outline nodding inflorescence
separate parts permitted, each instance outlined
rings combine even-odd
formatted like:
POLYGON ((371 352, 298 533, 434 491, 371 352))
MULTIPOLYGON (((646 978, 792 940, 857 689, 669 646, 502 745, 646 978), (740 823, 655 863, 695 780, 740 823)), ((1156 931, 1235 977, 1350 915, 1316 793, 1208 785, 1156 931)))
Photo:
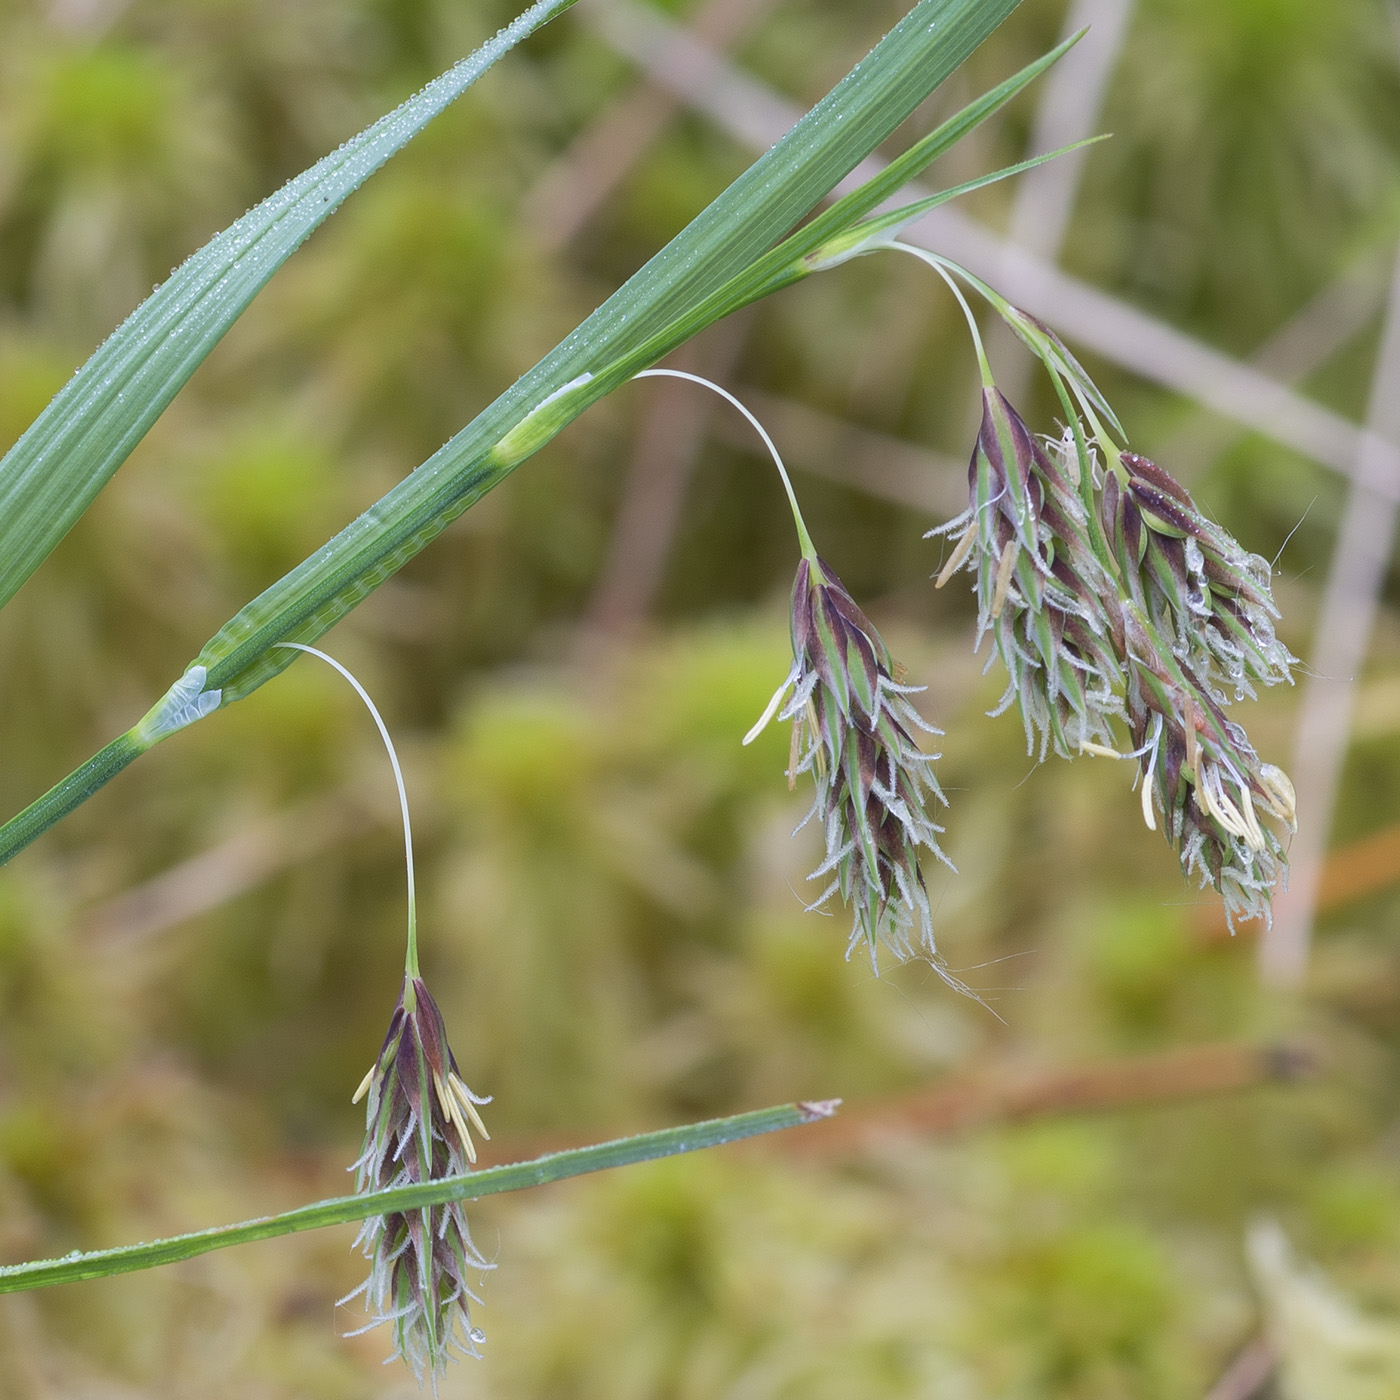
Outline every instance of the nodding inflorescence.
POLYGON ((1205 516, 1184 487, 1151 459, 1119 448, 1109 428, 1123 436, 1111 410, 1083 369, 1053 333, 948 260, 907 248, 935 265, 968 311, 954 277, 978 290, 1043 362, 1064 410, 1067 425, 1059 435, 1036 437, 994 383, 971 314, 967 313, 983 373, 983 417, 969 467, 969 503, 963 514, 929 534, 954 536, 955 545, 936 582, 940 588, 961 568, 974 573, 979 640, 990 634, 1009 681, 997 712, 1018 708, 1031 754, 1107 754, 1136 762, 1143 818, 1151 830, 1160 826, 1187 875, 1220 892, 1231 929, 1238 918, 1270 918, 1272 890, 1286 879, 1285 835, 1296 828, 1293 789, 1283 770, 1260 761, 1243 728, 1224 713, 1230 702, 1255 695, 1255 686, 1291 682, 1295 659, 1276 636, 1270 565, 1205 516), (1127 728, 1126 750, 1116 735, 1127 728))
MULTIPOLYGON (((287 642, 278 644, 314 655, 340 673, 353 686, 375 721, 393 767, 403 820, 408 908, 404 981, 379 1053, 353 1096, 354 1103, 366 1098, 366 1134, 362 1153, 353 1165, 358 1193, 374 1192, 464 1175, 477 1161, 473 1130, 483 1139, 490 1139, 477 1108, 492 1101, 468 1089, 449 1045, 444 1020, 419 971, 412 833, 404 778, 394 745, 379 711, 359 681, 337 660, 306 644, 287 642)), ((421 1386, 426 1375, 434 1388, 453 1356, 479 1356, 485 1334, 471 1322, 472 1279, 494 1267, 473 1243, 461 1200, 366 1217, 355 1242, 372 1264, 366 1281, 338 1302, 363 1298, 371 1320, 347 1335, 356 1335, 385 1323, 391 1324, 395 1354, 409 1364, 421 1386)))
POLYGON ((815 788, 814 802, 800 826, 819 818, 825 840, 825 856, 809 878, 826 884, 809 908, 817 908, 838 893, 854 916, 846 956, 864 947, 877 974, 881 943, 902 959, 922 953, 951 984, 963 989, 937 959, 930 901, 921 865, 924 852, 948 864, 937 839, 941 830, 930 813, 945 800, 931 768, 938 755, 923 751, 915 735, 941 733, 921 717, 909 698, 923 688, 903 685, 884 641, 830 566, 817 555, 778 448, 754 415, 726 389, 684 371, 649 370, 636 377, 665 376, 689 380, 716 392, 746 417, 769 451, 789 500, 801 554, 792 594, 791 615, 792 667, 744 743, 751 743, 775 716, 793 725, 788 775, 792 787, 800 774, 811 774, 815 788))
MULTIPOLYGON (((355 1164, 357 1192, 377 1191, 465 1174, 477 1158, 471 1132, 490 1138, 477 1109, 491 1100, 475 1095, 463 1081, 448 1042, 441 1012, 420 978, 406 976, 381 1051, 354 1098, 366 1097, 367 1130, 363 1152, 355 1164)), ((391 1324, 395 1352, 410 1365, 421 1384, 425 1373, 435 1381, 453 1355, 479 1356, 484 1334, 471 1322, 470 1303, 479 1302, 471 1279, 494 1267, 473 1243, 462 1202, 367 1217, 355 1241, 372 1264, 368 1279, 340 1302, 362 1297, 372 1318, 358 1333, 383 1323, 391 1324)))
POLYGON ((824 832, 826 855, 809 879, 828 881, 809 907, 818 907, 838 892, 854 913, 847 954, 865 948, 878 974, 878 946, 882 942, 901 959, 922 952, 938 967, 929 897, 920 864, 921 851, 946 862, 930 810, 945 800, 931 768, 938 755, 922 751, 914 735, 940 732, 921 718, 908 697, 918 690, 894 680, 894 662, 878 632, 824 560, 804 557, 799 564, 791 601, 792 668, 745 742, 751 742, 775 714, 793 725, 788 775, 791 786, 799 774, 812 774, 816 794, 802 825, 816 818, 824 832))

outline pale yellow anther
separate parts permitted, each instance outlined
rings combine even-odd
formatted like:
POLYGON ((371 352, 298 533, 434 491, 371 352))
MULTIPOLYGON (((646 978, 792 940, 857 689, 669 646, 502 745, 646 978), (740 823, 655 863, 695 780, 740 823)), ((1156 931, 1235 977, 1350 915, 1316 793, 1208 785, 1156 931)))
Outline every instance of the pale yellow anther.
POLYGON ((990 611, 993 619, 999 618, 1009 591, 1014 566, 1017 547, 1017 540, 1009 540, 1004 548, 999 562, 993 598, 990 611))
POLYGON ((469 1163, 475 1165, 477 1158, 476 1150, 469 1131, 459 1109, 454 1104, 452 1112, 449 1117, 459 1136, 469 1163))
POLYGON ((1250 842, 1250 833, 1245 818, 1225 791, 1221 784, 1212 795, 1220 819, 1235 836, 1245 841, 1248 846, 1250 842))
POLYGON ((744 737, 742 741, 742 746, 747 746, 753 742, 766 727, 778 710, 782 701, 792 682, 790 676, 774 693, 761 716, 744 737))
POLYGON ((1207 770, 1203 768, 1201 779, 1197 787, 1198 801, 1207 815, 1214 819, 1231 834, 1251 844, 1250 834, 1243 817, 1220 786, 1218 775, 1212 770, 1207 770))
MULTIPOLYGON (((469 1163, 476 1164, 476 1151, 456 1096, 444 1083, 438 1073, 433 1071, 433 1080, 439 1101, 450 1126, 455 1127, 461 1140, 469 1163)), ((454 1079, 449 1070, 449 1084, 454 1079)))
POLYGON ((374 1064, 363 1078, 352 1099, 352 1104, 357 1104, 366 1094, 373 1080, 377 1064, 374 1064))
POLYGON ((1219 821, 1217 810, 1204 773, 1199 771, 1193 771, 1197 802, 1205 816, 1219 821))
POLYGON ((1296 793, 1289 777, 1281 768, 1271 764, 1263 764, 1260 769, 1259 776, 1272 811, 1286 823, 1291 830, 1296 830, 1296 793))
POLYGON ((1124 758, 1128 756, 1113 748, 1087 740, 1081 740, 1079 744, 1079 753, 1095 756, 1118 759, 1124 758))
POLYGON ((964 561, 974 544, 977 534, 977 523, 974 519, 959 540, 952 554, 935 579, 935 589, 941 589, 964 561))
POLYGON ((1143 817, 1148 830, 1155 831, 1156 826, 1151 794, 1151 782, 1148 774, 1144 773, 1141 788, 1141 800, 1143 817))
POLYGON ((477 1158, 477 1153, 467 1124, 462 1115, 460 1108, 454 1104, 453 1118, 462 1141, 466 1155, 470 1164, 475 1165, 477 1158))
POLYGON ((1247 785, 1242 782, 1239 784, 1241 800, 1240 809, 1246 828, 1245 840, 1252 851, 1263 851, 1266 845, 1264 836, 1256 816, 1252 799, 1247 785))
POLYGON ((462 1107, 484 1140, 490 1141, 490 1136, 465 1085, 454 1075, 449 1075, 449 1082, 462 1107))

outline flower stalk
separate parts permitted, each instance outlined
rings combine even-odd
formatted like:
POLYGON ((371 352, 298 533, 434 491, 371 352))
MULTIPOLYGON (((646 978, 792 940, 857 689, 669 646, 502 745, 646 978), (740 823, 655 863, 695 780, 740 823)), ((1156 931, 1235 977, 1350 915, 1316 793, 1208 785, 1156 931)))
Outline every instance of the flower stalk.
MULTIPOLYGON (((410 815, 402 770, 388 729, 367 691, 346 667, 316 648, 300 643, 281 643, 320 658, 347 679, 371 713, 389 755, 399 795, 405 842, 408 910, 404 981, 380 1052, 354 1094, 353 1103, 366 1098, 366 1137, 361 1155, 353 1165, 358 1193, 392 1190, 465 1174, 478 1159, 472 1132, 490 1139, 477 1108, 492 1101, 468 1089, 449 1045, 443 1016, 420 976, 417 945, 416 896, 410 815)), ((350 1336, 390 1322, 395 1353, 409 1365, 421 1385, 426 1374, 434 1386, 453 1355, 479 1356, 484 1333, 472 1324, 469 1304, 480 1301, 471 1286, 471 1277, 493 1268, 472 1241, 461 1199, 365 1217, 355 1243, 372 1263, 368 1279, 339 1302, 363 1297, 371 1319, 350 1336)))

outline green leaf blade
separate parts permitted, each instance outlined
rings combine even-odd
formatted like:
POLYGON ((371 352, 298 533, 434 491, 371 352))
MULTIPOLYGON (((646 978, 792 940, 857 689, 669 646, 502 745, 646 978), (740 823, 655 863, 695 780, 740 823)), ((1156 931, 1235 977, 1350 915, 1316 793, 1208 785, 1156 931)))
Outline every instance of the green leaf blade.
POLYGON ((49 1260, 0 1267, 0 1294, 108 1277, 185 1260, 213 1250, 402 1211, 536 1187, 568 1178, 700 1150, 833 1117, 840 1100, 788 1104, 611 1141, 436 1181, 326 1200, 268 1217, 154 1241, 49 1260))
MULTIPOLYGON (((198 659, 230 704, 289 666, 293 654, 272 652, 275 640, 314 641, 419 549, 513 470, 518 462, 495 460, 494 449, 536 407, 588 373, 597 378, 576 400, 574 415, 681 342, 752 297, 723 306, 708 300, 757 261, 797 222, 906 119, 939 83, 1019 4, 1019 0, 921 0, 873 51, 779 141, 549 354, 433 456, 327 545, 247 606, 206 644, 198 659), (703 319, 690 314, 709 303, 703 319)), ((1063 43, 938 128, 964 132, 1021 90, 1069 45, 1063 43)), ((846 222, 872 209, 944 149, 937 131, 920 143, 922 155, 864 197, 857 192, 840 202, 846 222)), ((0 863, 6 858, 0 832, 0 863)))
POLYGON ((78 519, 196 369, 280 266, 351 193, 518 42, 575 1, 541 0, 483 46, 377 122, 283 186, 196 252, 117 328, 0 461, 0 607, 9 600, 78 519))
MULTIPOLYGON (((313 642, 525 459, 497 448, 548 401, 561 405, 547 432, 529 436, 531 452, 593 402, 700 329, 689 313, 763 255, 909 116, 922 100, 1019 4, 1021 0, 921 0, 873 51, 779 141, 562 342, 437 452, 334 538, 247 605, 206 643, 198 659, 226 704, 242 698, 290 665, 297 653, 275 646, 279 641, 313 642), (560 400, 561 391, 579 383, 583 389, 560 400)), ((48 800, 64 788, 71 795, 79 790, 68 780, 0 829, 0 865, 77 804, 48 800)), ((726 312, 712 303, 712 321, 726 312)))

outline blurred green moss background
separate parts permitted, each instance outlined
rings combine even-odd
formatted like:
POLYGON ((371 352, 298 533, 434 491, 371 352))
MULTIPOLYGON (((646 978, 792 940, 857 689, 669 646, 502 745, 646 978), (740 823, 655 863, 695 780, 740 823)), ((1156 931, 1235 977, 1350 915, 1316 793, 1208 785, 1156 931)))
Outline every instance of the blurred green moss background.
MULTIPOLYGON (((1261 1325, 1242 1243, 1249 1220, 1272 1214, 1355 1300, 1400 1327, 1400 889, 1381 882, 1325 914, 1307 991, 1287 1000, 1258 989, 1251 932, 1224 941, 1112 764, 1031 765, 1015 718, 984 719, 1001 688, 971 655, 971 597, 931 588, 936 516, 794 464, 812 534, 882 629, 943 729, 951 874, 931 871, 941 948, 986 1004, 956 998, 929 969, 844 963, 845 921, 801 911, 813 849, 783 780, 786 734, 738 744, 787 667, 785 603, 796 551, 773 471, 718 415, 695 423, 696 453, 666 445, 694 404, 659 383, 628 386, 559 438, 354 613, 326 642, 376 695, 404 751, 421 844, 424 961, 469 1083, 493 1096, 491 1159, 792 1098, 844 1096, 851 1114, 923 1088, 1197 1045, 1305 1037, 1321 1067, 1308 1081, 938 1136, 911 1121, 816 1150, 776 1141, 488 1202, 473 1217, 496 1271, 485 1281, 487 1360, 453 1370, 442 1394, 532 1400, 1199 1397, 1261 1325), (630 498, 659 479, 680 503, 623 529, 630 498)), ((0 1259, 48 1256, 236 1219, 345 1190, 363 1122, 348 1098, 377 1047, 397 991, 404 875, 393 793, 376 735, 341 681, 300 664, 246 702, 162 746, 0 874, 0 1259)), ((745 167, 751 157, 697 116, 669 114, 590 219, 562 243, 541 217, 541 183, 639 80, 582 22, 566 16, 507 59, 351 201, 273 281, 68 539, 0 616, 0 807, 11 814, 147 708, 214 628, 454 433, 745 167)), ((0 450, 143 295, 209 235, 512 18, 511 0, 0 0, 0 450)), ((1242 357, 1348 268, 1389 255, 1400 227, 1398 43, 1381 0, 1138 0, 1069 230, 1065 267, 1242 357)), ((158 1273, 0 1299, 0 1396, 356 1397, 414 1392, 334 1301, 361 1277, 347 1230, 222 1253, 158 1273)), ((872 258, 792 290, 686 352, 773 419, 862 429, 861 469, 873 443, 927 454, 930 500, 954 500, 976 418, 975 367, 954 308, 926 269, 872 258)), ((1139 451, 1179 446, 1171 465, 1248 548, 1278 560, 1286 640, 1305 654, 1342 498, 1339 479, 1261 439, 1223 434, 1187 403, 1094 362, 1139 451)), ((734 58, 805 107, 903 13, 893 0, 782 0, 755 17, 734 58)), ((1400 822, 1400 593, 1388 581, 1336 826, 1352 842, 1400 822)), ((919 117, 925 125, 1051 45, 1064 17, 1059 0, 1029 0, 919 117)), ((1380 305, 1303 388, 1346 415, 1363 414, 1380 305)), ((1024 156, 1035 93, 950 160, 949 181, 1024 156)), ((1272 696, 1241 713, 1265 759, 1288 763, 1294 695, 1272 696)), ((998 187, 969 210, 1000 228, 1013 190, 998 187)), ((1052 402, 1037 384, 1026 410, 1048 428, 1052 402)))

